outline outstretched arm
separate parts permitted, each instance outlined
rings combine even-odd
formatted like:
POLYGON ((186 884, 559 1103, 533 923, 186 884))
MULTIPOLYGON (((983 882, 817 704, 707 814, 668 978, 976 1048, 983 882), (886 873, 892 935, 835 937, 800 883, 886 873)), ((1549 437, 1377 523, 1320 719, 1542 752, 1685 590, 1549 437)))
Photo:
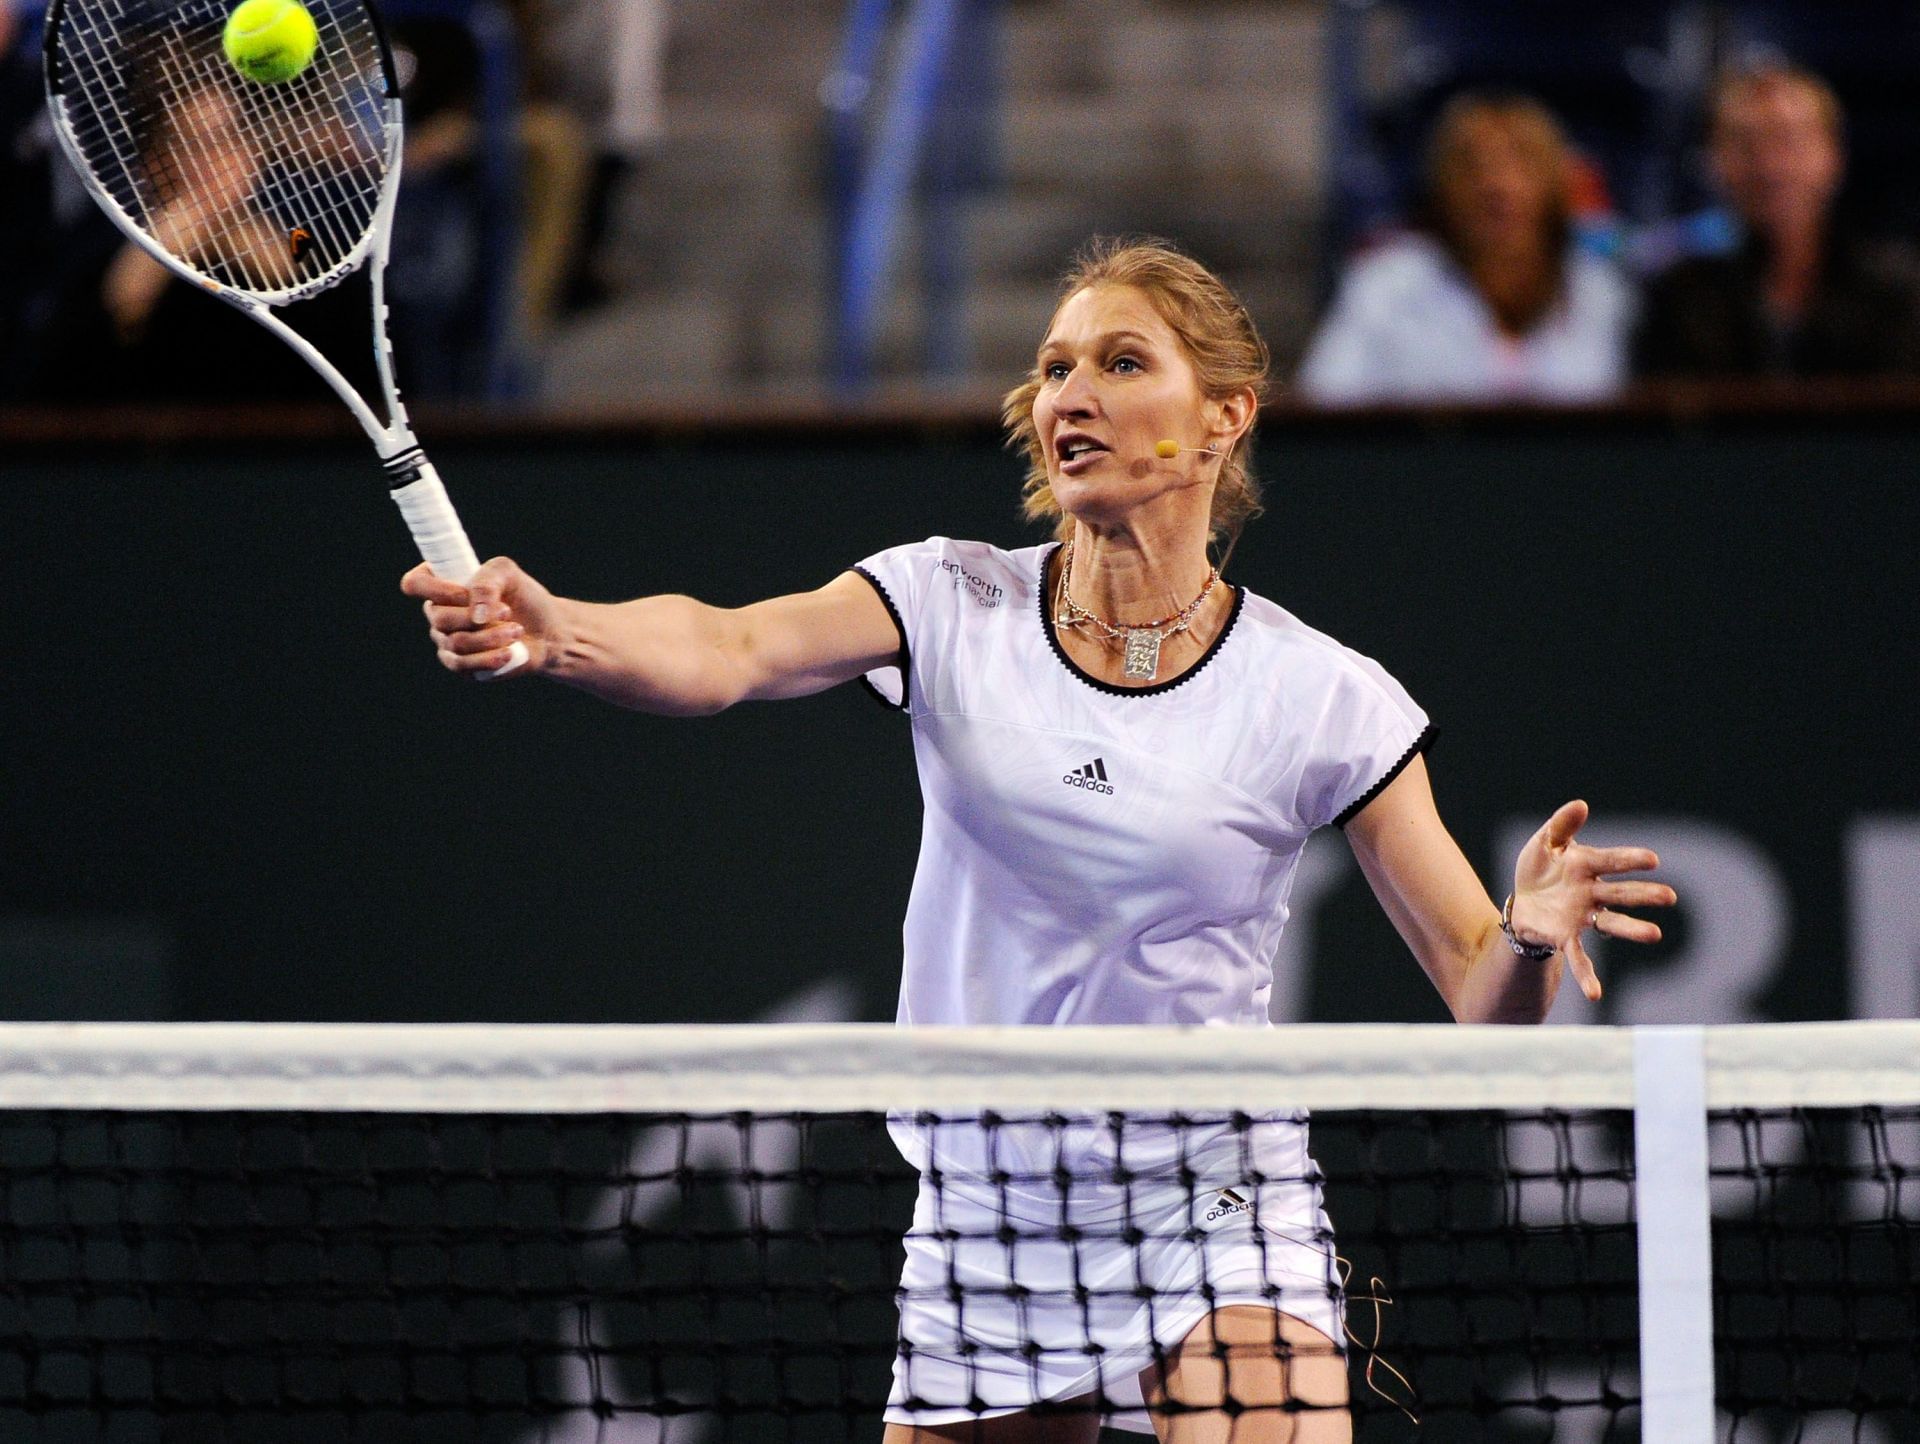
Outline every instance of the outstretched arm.
POLYGON ((712 607, 685 596, 655 596, 618 604, 595 604, 557 597, 507 558, 487 562, 464 587, 442 580, 423 564, 405 575, 401 590, 422 600, 440 662, 451 671, 482 676, 504 665, 513 642, 524 641, 529 653, 528 673, 541 673, 623 706, 663 715, 709 715, 741 701, 797 697, 817 692, 900 660, 900 635, 872 585, 850 572, 814 592, 784 596, 734 610, 712 607))
POLYGON ((1570 965, 1585 996, 1597 1001, 1601 985, 1581 937, 1588 926, 1628 941, 1652 943, 1662 936, 1657 924, 1617 911, 1624 907, 1669 906, 1677 900, 1670 886, 1642 879, 1616 879, 1614 875, 1657 868, 1657 855, 1645 848, 1591 848, 1574 840, 1589 816, 1585 802, 1567 803, 1527 842, 1516 865, 1512 919, 1515 935, 1528 944, 1554 944, 1555 955, 1540 962, 1518 957, 1501 928, 1500 912, 1438 816, 1423 758, 1415 758, 1394 782, 1349 822, 1345 833, 1377 897, 1458 1021, 1534 1023, 1544 1019, 1555 997, 1564 967, 1570 965))

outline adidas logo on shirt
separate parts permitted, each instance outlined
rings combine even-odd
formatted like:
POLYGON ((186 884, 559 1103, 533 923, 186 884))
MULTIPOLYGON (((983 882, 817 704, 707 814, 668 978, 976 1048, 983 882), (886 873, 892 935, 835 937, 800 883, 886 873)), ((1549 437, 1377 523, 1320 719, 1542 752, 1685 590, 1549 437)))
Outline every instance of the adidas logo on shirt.
POLYGON ((1203 1222, 1213 1223, 1233 1215, 1251 1211, 1252 1203, 1234 1190, 1227 1189, 1220 1192, 1213 1208, 1203 1215, 1203 1222))
POLYGON ((1102 794, 1112 794, 1114 789, 1109 783, 1103 759, 1097 759, 1091 763, 1065 774, 1062 779, 1063 784, 1102 794))

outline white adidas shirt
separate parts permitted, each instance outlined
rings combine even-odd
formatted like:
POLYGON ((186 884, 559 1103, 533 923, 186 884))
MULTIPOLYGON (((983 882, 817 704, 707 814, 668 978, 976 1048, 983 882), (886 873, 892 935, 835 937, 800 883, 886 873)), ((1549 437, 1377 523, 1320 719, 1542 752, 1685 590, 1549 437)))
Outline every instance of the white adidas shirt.
POLYGON ((1427 716, 1380 666, 1298 621, 1279 606, 1239 588, 1227 626, 1198 665, 1171 682, 1121 690, 1080 671, 1058 645, 1041 582, 1054 544, 1008 552, 984 543, 935 538, 876 554, 856 567, 882 594, 900 629, 907 665, 869 673, 869 687, 910 716, 924 801, 922 845, 904 929, 905 957, 897 1020, 903 1024, 1266 1024, 1274 958, 1295 870, 1310 832, 1353 815, 1432 740, 1427 716))
MULTIPOLYGON (((1013 551, 940 537, 870 557, 856 569, 878 589, 900 628, 905 665, 870 672, 867 684, 910 715, 925 806, 921 852, 906 918, 901 1024, 1266 1024, 1271 972, 1292 879, 1309 833, 1354 814, 1432 738, 1426 716, 1380 667, 1305 626, 1274 604, 1238 590, 1227 626, 1198 665, 1171 682, 1125 691, 1078 670, 1060 648, 1042 598, 1050 546, 1013 551)), ((1170 1347, 1225 1294, 1203 1292, 1243 1265, 1260 1288, 1246 1300, 1284 1309, 1339 1338, 1338 1283, 1304 1113, 1264 1113, 1248 1123, 1228 1116, 1077 1115, 1049 1120, 892 1115, 888 1131, 924 1179, 902 1283, 902 1332, 916 1347, 897 1361, 890 1421, 942 1423, 1084 1393, 1098 1382, 1122 1405, 1138 1403, 1131 1371, 1147 1364, 1150 1345, 1170 1347), (1096 1321, 1063 1289, 1062 1278, 1145 1280, 1129 1229, 1154 1231, 1148 1257, 1257 1216, 1258 1223, 1154 1283, 1155 1298, 1096 1321), (1245 1220, 1195 1219, 1195 1199, 1231 1186, 1257 1201, 1245 1220), (1039 1236, 1039 1247, 994 1247, 979 1278, 965 1272, 961 1240, 1001 1238, 1007 1230, 1039 1236), (1079 1229, 1063 1274, 1047 1271, 1045 1244, 1064 1224, 1079 1229), (1065 1330, 1043 1369, 1014 1346, 1057 1325, 1065 1330), (965 1342, 1007 1340, 1010 1362, 988 1369, 965 1342), (1047 1300, 1069 1300, 1065 1320, 1040 1321, 1047 1300), (963 1308, 953 1284, 965 1275, 974 1283, 963 1308), (906 1402, 917 1393, 937 1406, 923 1416, 906 1402)), ((1120 1413, 1113 1423, 1151 1433, 1144 1413, 1120 1413)))

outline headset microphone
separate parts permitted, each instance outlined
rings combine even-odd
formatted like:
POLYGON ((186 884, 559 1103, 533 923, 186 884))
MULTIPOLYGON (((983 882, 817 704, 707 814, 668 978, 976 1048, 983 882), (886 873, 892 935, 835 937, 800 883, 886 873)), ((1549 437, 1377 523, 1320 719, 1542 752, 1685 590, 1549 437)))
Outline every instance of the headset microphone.
POLYGON ((1205 448, 1183 447, 1174 439, 1164 439, 1156 443, 1155 454, 1162 459, 1175 459, 1180 453, 1187 452, 1218 457, 1217 445, 1210 443, 1205 448))

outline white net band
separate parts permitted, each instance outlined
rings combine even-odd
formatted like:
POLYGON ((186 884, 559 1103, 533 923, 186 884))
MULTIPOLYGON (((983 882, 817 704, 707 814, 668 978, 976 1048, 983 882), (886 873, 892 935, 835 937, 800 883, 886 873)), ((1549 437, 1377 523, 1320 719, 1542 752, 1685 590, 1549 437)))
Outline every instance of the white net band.
MULTIPOLYGON (((222 1109, 570 1113, 645 1110, 1233 1109, 1631 1108, 1635 1102, 1633 1029, 1303 1025, 1262 1030, 1133 1028, 901 1028, 878 1024, 698 1026, 109 1024, 0 1024, 0 1107, 222 1109)), ((1709 1107, 1823 1107, 1920 1103, 1920 1021, 1719 1026, 1703 1030, 1709 1107)))

